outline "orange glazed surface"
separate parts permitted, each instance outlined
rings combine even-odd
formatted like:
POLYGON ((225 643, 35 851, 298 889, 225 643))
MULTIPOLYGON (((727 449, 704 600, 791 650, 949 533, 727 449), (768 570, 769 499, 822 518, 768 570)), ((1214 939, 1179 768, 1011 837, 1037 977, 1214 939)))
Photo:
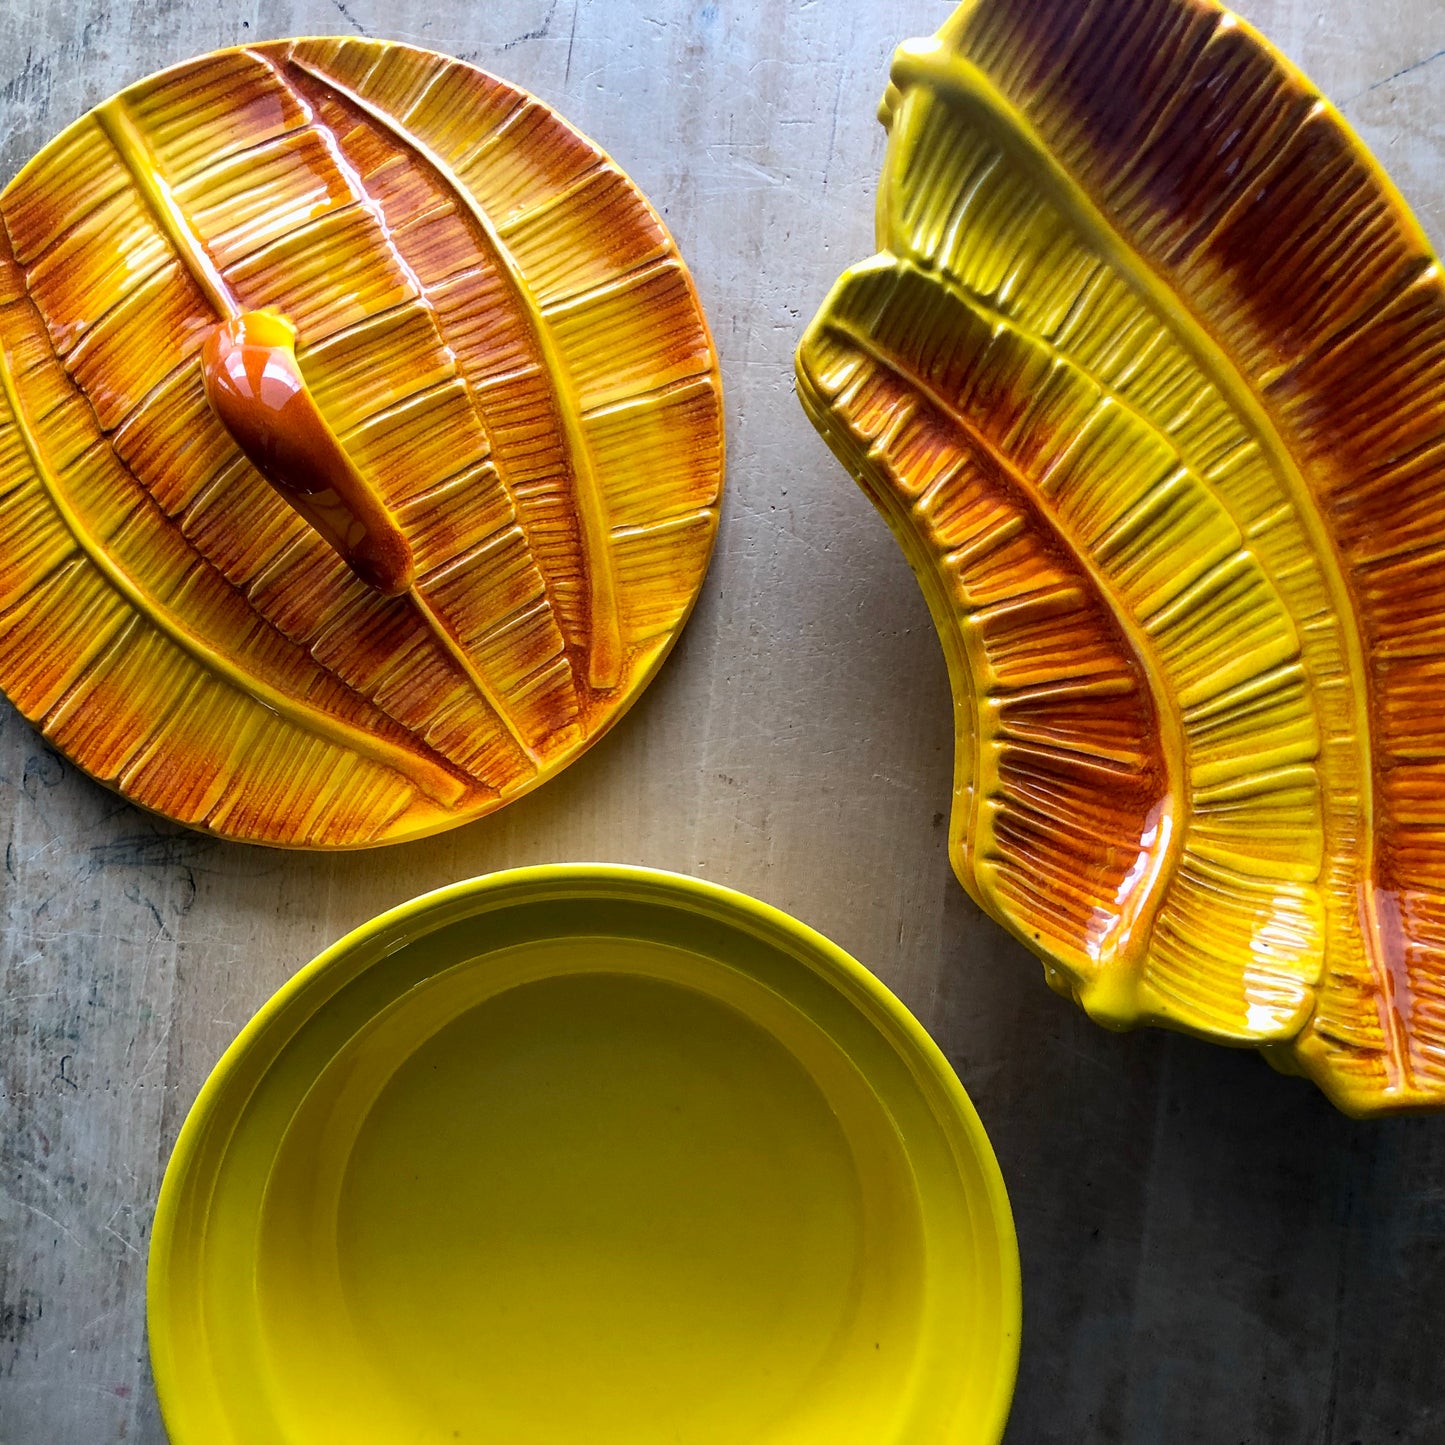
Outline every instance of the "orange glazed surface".
POLYGON ((140 82, 96 109, 42 150, 0 198, 0 685, 25 716, 86 771, 143 806, 223 836, 288 846, 353 847, 419 836, 489 812, 562 768, 624 712, 660 665, 695 601, 714 541, 723 459, 718 362, 689 276, 662 222, 615 163, 533 97, 463 63, 401 45, 356 39, 277 42, 213 54, 140 82))
POLYGON ((1049 981, 1110 1027, 1155 1023, 1262 1050, 1282 1070, 1306 1073, 1349 1113, 1445 1108, 1445 517, 1445 285, 1426 238, 1392 184, 1313 85, 1244 23, 1210 0, 969 0, 936 36, 899 50, 881 113, 890 135, 878 206, 879 253, 843 275, 798 349, 799 395, 824 436, 883 511, 918 573, 948 654, 958 741, 950 850, 957 873, 978 902, 1042 956, 1049 981))

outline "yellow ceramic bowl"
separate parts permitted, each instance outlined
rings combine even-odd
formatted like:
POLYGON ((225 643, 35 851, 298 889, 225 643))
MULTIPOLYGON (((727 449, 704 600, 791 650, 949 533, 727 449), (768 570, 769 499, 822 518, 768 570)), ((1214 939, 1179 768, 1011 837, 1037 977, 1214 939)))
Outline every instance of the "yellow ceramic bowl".
POLYGON ((175 1445, 455 1445, 980 1445, 1000 1439, 1014 1382, 1020 1319, 1019 1260, 1002 1178, 978 1118, 943 1056, 898 1001, 851 957, 782 912, 698 880, 632 868, 585 866, 524 869, 455 885, 390 911, 346 937, 290 981, 251 1022, 211 1075, 182 1132, 160 1194, 148 1276, 151 1348, 163 1415, 175 1445))

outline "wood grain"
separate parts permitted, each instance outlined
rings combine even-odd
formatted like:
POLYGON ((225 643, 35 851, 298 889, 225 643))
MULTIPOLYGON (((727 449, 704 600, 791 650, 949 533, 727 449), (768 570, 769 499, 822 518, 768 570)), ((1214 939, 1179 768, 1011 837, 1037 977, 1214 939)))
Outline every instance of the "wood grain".
MULTIPOLYGON (((872 204, 885 138, 873 115, 895 44, 934 31, 951 8, 940 0, 791 4, 682 0, 437 0, 246 0, 221 12, 197 4, 10 1, 0 11, 0 180, 69 121, 131 79, 218 45, 297 33, 368 32, 443 47, 530 88, 612 152, 662 212, 693 272, 716 334, 729 408, 729 477, 718 550, 697 611, 668 665, 620 729, 549 786, 488 820, 380 854, 308 858, 228 845, 156 823, 62 765, 11 712, 0 729, 5 868, 0 884, 0 1442, 16 1445, 162 1441, 144 1361, 143 1275, 151 1205, 175 1130, 206 1073, 246 1018, 284 978, 345 929, 423 889, 506 865, 587 857, 678 868, 749 890, 826 931, 887 980, 944 1043, 994 1138, 1018 1217, 1025 1274, 1025 1340, 1011 1445, 1425 1442, 1440 1435, 1445 1368, 1431 1336, 1445 1284, 1445 1135, 1429 1120, 1352 1125, 1304 1082, 1279 1079, 1258 1059, 1159 1034, 1108 1035, 1038 985, 1037 962, 974 909, 950 874, 944 837, 953 753, 945 665, 922 600, 891 535, 809 426, 790 390, 792 347, 841 267, 872 248, 872 204)), ((1439 67, 1418 63, 1445 45, 1435 0, 1251 0, 1242 9, 1335 98, 1394 176, 1438 245, 1445 241, 1445 161, 1439 67)))

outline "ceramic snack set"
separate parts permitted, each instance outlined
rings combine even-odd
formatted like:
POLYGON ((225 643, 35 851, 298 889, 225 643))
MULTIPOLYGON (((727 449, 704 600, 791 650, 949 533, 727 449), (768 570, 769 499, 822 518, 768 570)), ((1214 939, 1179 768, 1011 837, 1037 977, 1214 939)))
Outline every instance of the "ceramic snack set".
MULTIPOLYGON (((900 48, 881 112, 889 133, 874 255, 842 276, 798 346, 799 399, 900 539, 936 620, 953 682, 957 751, 950 857, 971 896, 1042 958, 1049 982, 1109 1027, 1156 1024, 1259 1050, 1358 1115, 1445 1107, 1440 661, 1445 293, 1430 247, 1396 191, 1308 80, 1214 0, 969 0, 934 39, 900 48)), ((223 838, 333 849, 412 839, 486 814, 548 779, 615 722, 659 668, 697 597, 716 531, 723 453, 718 363, 691 280, 658 216, 614 162, 536 99, 461 62, 385 41, 300 39, 217 53, 140 81, 47 145, 0 197, 0 688, 78 766, 138 804, 223 838)), ((1018 1350, 1018 1266, 1007 1202, 987 1140, 947 1063, 895 998, 831 944, 752 900, 666 874, 573 868, 500 875, 417 901, 349 937, 282 989, 217 1068, 183 1133, 158 1211, 150 1284, 152 1344, 167 1423, 177 1441, 345 1438, 414 1425, 489 1438, 513 1384, 509 1442, 582 1428, 536 1336, 489 1337, 488 1278, 457 1307, 457 1338, 429 1337, 426 1301, 468 1251, 439 1199, 493 1196, 464 1139, 426 1159, 434 1219, 387 1290, 407 1329, 380 1352, 346 1324, 415 1194, 397 1189, 429 1137, 419 1069, 532 1068, 537 1049, 562 1089, 559 1041, 656 1060, 652 1096, 690 1088, 676 1040, 707 1048, 701 1000, 728 1018, 714 1077, 747 1060, 778 1087, 737 1097, 738 1115, 796 1162, 838 1123, 863 1212, 789 1243, 778 1206, 759 1228, 808 1278, 796 1289, 828 1366, 791 1360, 811 1394, 774 1400, 743 1337, 719 1347, 720 1439, 858 1440, 990 1445, 1001 1437, 1018 1350), (461 1366, 459 1350, 498 1366, 485 1393, 461 1366), (657 1005, 657 1037, 627 1033, 657 1005), (846 1310, 827 1269, 858 1286, 846 1310)), ((680 1139, 638 1129, 645 1102, 592 1093, 579 1063, 570 1118, 548 1114, 512 1173, 553 1183, 496 1218, 498 1239, 577 1195, 554 1167, 585 1133, 632 1161, 592 1181, 613 1202, 680 1139)), ((697 1351, 668 1350, 635 1294, 557 1286, 556 1311, 621 1309, 612 1384, 579 1386, 589 1440, 638 1442, 624 1357, 665 1357, 651 1429, 687 1428, 697 1351)), ((679 1218, 721 1117, 706 1111, 678 1168, 654 1181, 658 1219, 679 1218)), ((578 1273, 618 1250, 666 1252, 634 1199, 578 1273)), ((502 1089, 457 1117, 480 1138, 516 1097, 502 1089)), ((721 1241, 748 1171, 708 1184, 721 1241)), ((744 1255, 718 1265, 765 1294, 744 1255)), ((506 1308, 524 1313, 547 1295, 527 1287, 506 1308)))

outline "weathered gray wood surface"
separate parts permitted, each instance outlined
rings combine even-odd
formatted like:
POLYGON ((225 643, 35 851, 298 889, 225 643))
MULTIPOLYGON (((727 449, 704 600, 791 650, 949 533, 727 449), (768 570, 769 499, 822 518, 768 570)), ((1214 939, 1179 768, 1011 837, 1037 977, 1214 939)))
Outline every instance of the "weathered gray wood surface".
MULTIPOLYGON (((921 599, 890 536, 808 427, 791 393, 791 351, 800 328, 843 263, 867 254, 882 135, 872 116, 894 43, 934 29, 949 7, 932 0, 266 0, 0 1, 0 183, 62 125, 124 83, 192 53, 257 37, 354 31, 414 40, 467 57, 533 89, 611 150, 665 212, 695 273, 724 358, 731 457, 722 538, 702 602, 677 653, 626 724, 556 782, 493 818, 428 841, 368 855, 296 856, 216 844, 145 816, 68 768, 6 707, 0 713, 0 1440, 6 1445, 162 1441, 146 1363, 142 1288, 152 1202, 175 1133, 206 1072, 250 1013, 307 957, 376 911, 427 888, 506 865, 587 857, 691 871, 757 893, 826 931, 883 975, 942 1040, 991 1129, 1017 1211, 1027 1293, 1025 1347, 1010 1441, 1335 1445, 1445 1441, 1445 1121, 1352 1125, 1305 1084, 1276 1077, 1259 1060, 1160 1035, 1107 1036, 1046 990, 1036 964, 973 909, 949 874, 943 845, 952 737, 943 666, 921 599)), ((1241 7, 1325 86, 1392 171, 1438 243, 1445 238, 1445 5, 1437 0, 1251 0, 1241 7)))

